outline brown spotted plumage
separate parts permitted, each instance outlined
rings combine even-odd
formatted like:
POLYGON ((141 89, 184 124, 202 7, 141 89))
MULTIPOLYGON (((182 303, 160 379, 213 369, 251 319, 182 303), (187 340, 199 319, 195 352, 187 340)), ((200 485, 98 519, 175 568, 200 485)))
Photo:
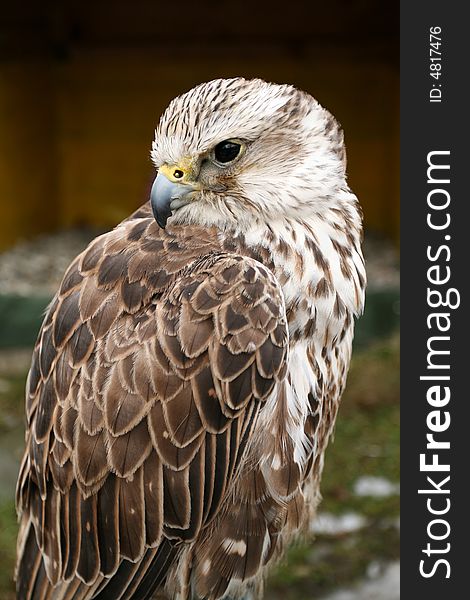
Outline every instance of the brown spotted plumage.
POLYGON ((35 347, 26 390, 27 442, 16 491, 21 530, 18 538, 17 591, 19 600, 143 600, 153 598, 204 600, 261 598, 264 574, 289 541, 316 512, 324 452, 333 427, 349 364, 354 318, 362 309, 365 277, 360 247, 361 222, 357 201, 345 184, 343 136, 332 117, 306 94, 290 87, 236 79, 210 82, 173 101, 161 121, 151 153, 160 173, 152 200, 112 231, 95 239, 69 267, 47 313, 35 347), (181 196, 168 195, 167 216, 161 217, 162 199, 169 186, 181 196), (235 144, 244 150, 224 165, 223 161, 235 144), (212 149, 226 139, 235 141, 214 156, 212 149))

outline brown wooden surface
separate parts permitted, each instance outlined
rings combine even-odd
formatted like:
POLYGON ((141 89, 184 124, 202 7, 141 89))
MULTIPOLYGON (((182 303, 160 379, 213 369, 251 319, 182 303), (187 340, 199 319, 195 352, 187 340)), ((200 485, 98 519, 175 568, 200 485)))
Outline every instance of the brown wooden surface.
POLYGON ((349 181, 364 207, 366 226, 398 239, 399 200, 398 129, 398 56, 396 42, 396 3, 336 0, 330 3, 286 4, 284 12, 252 2, 248 10, 246 3, 205 1, 197 4, 185 1, 172 5, 147 0, 134 3, 107 0, 97 3, 67 3, 48 10, 37 6, 30 12, 6 14, 0 25, 0 249, 40 232, 85 223, 109 228, 146 199, 153 175, 149 152, 154 126, 170 99, 201 81, 223 76, 261 77, 271 81, 292 83, 310 92, 339 119, 344 128, 349 160, 349 181))

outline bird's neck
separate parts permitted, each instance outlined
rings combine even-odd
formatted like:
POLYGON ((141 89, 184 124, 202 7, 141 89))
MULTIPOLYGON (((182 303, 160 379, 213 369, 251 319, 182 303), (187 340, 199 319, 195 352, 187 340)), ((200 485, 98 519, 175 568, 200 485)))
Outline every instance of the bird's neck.
POLYGON ((365 274, 361 248, 361 224, 360 217, 355 210, 333 210, 320 215, 313 215, 307 219, 282 219, 256 223, 241 235, 248 251, 273 270, 283 290, 292 342, 322 336, 327 340, 333 340, 340 336, 343 329, 352 326, 354 316, 362 311, 364 300, 365 274))

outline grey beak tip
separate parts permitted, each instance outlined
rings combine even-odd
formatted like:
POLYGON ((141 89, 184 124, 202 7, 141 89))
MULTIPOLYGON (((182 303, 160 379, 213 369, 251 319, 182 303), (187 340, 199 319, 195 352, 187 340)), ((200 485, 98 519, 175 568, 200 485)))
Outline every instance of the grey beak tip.
POLYGON ((173 213, 166 207, 161 207, 157 208, 156 202, 151 201, 151 205, 153 214, 156 221, 160 228, 165 229, 168 219, 173 213))
POLYGON ((165 229, 167 222, 168 217, 164 217, 161 215, 157 215, 154 211, 154 216, 156 221, 160 228, 165 229))

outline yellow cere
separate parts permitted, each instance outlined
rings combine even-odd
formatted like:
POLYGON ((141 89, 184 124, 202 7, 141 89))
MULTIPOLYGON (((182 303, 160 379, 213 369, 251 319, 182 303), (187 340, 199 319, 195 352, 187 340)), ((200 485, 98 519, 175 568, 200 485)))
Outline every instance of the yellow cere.
POLYGON ((171 165, 164 164, 159 168, 159 172, 163 174, 171 181, 175 183, 187 183, 189 182, 194 183, 193 176, 192 161, 189 159, 182 159, 179 164, 171 165))

